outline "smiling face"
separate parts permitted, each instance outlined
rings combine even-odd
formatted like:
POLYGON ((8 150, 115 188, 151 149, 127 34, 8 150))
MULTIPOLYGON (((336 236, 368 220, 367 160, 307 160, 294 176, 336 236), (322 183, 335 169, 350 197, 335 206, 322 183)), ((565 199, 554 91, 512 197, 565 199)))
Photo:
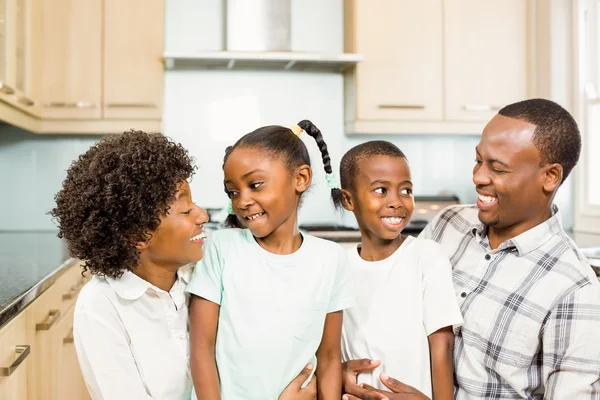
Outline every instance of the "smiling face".
POLYGON ((242 220, 256 238, 263 239, 279 231, 293 232, 297 227, 297 212, 300 195, 310 186, 311 176, 310 166, 306 165, 300 166, 292 172, 280 157, 267 154, 259 148, 245 147, 237 147, 228 157, 224 165, 224 184, 232 203, 232 207, 237 217, 242 220))
POLYGON ((174 270, 184 265, 201 260, 203 253, 202 247, 204 240, 203 224, 208 221, 208 215, 203 209, 193 203, 189 184, 185 181, 180 184, 174 201, 170 204, 170 208, 166 215, 161 216, 161 222, 157 229, 151 233, 152 237, 141 251, 145 252, 146 259, 156 265, 161 265, 174 270))
POLYGON ((542 166, 540 155, 532 140, 536 126, 521 120, 496 115, 484 129, 481 140, 476 149, 476 164, 473 170, 473 179, 478 195, 479 220, 489 227, 490 235, 499 235, 505 240, 524 232, 549 218, 552 195, 560 183, 562 172, 561 166, 554 164, 542 166))
POLYGON ((405 158, 382 155, 378 155, 361 160, 356 177, 352 180, 352 189, 344 190, 345 208, 354 213, 363 236, 389 241, 396 239, 409 222, 414 210, 414 201, 412 193, 412 185, 409 165, 405 158))

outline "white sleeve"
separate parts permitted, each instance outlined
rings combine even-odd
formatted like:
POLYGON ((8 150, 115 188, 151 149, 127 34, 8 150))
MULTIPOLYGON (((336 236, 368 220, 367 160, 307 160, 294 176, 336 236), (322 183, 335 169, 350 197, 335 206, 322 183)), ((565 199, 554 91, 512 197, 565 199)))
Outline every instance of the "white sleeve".
POLYGON ((132 399, 139 400, 152 398, 148 392, 140 375, 130 347, 127 333, 115 309, 109 299, 103 295, 99 295, 91 299, 86 299, 93 309, 75 307, 73 332, 77 355, 83 376, 92 400, 132 399))
POLYGON ((222 283, 223 261, 218 244, 220 236, 216 232, 212 237, 207 240, 204 246, 204 253, 202 259, 196 264, 191 278, 185 290, 192 294, 203 298, 219 305, 221 305, 223 288, 222 283))
POLYGON ((329 313, 347 309, 354 305, 354 287, 353 285, 354 281, 350 275, 350 270, 347 255, 343 248, 339 246, 336 269, 336 273, 333 290, 330 299, 327 311, 329 313))
POLYGON ((452 278, 452 270, 450 262, 439 244, 430 240, 421 240, 419 244, 422 245, 420 262, 423 273, 423 282, 424 286, 423 297, 423 321, 427 336, 444 327, 450 326, 457 327, 463 324, 463 319, 458 305, 456 300, 452 278))

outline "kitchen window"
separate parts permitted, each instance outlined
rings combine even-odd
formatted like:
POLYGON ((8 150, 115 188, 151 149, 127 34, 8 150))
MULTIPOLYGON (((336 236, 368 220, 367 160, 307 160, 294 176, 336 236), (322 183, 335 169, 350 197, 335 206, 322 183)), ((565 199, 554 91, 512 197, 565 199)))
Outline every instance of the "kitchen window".
POLYGON ((576 83, 575 108, 582 135, 583 145, 578 171, 575 211, 575 231, 600 233, 600 0, 576 0, 574 4, 575 10, 575 49, 576 83))

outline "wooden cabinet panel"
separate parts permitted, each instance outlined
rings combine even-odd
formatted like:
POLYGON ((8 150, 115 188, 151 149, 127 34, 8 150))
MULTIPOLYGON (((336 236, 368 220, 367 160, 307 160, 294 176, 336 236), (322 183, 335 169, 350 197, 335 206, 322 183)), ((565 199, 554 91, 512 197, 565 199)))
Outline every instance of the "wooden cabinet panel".
POLYGON ((32 337, 28 333, 25 315, 19 315, 0 330, 0 399, 24 399, 33 398, 28 390, 28 368, 31 362, 31 345, 32 337))
POLYGON ((503 106, 526 98, 527 90, 528 17, 527 12, 529 0, 446 0, 444 8, 445 74, 445 89, 446 119, 453 121, 487 121, 503 106))
POLYGON ((164 45, 164 4, 163 0, 105 0, 104 5, 105 28, 104 33, 104 119, 162 119, 163 78, 163 66, 162 57, 164 45))
POLYGON ((102 0, 38 0, 33 3, 31 12, 32 30, 32 51, 35 55, 35 69, 32 77, 34 86, 32 95, 36 101, 40 103, 40 117, 46 119, 97 119, 101 118, 102 82, 102 0))

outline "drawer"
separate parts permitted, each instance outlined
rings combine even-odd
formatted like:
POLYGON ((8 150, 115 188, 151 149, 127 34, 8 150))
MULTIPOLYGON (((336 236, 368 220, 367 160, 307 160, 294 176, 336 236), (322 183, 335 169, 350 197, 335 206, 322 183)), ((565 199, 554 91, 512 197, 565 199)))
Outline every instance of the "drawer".
POLYGON ((31 398, 28 391, 28 371, 31 361, 32 347, 31 345, 33 338, 29 333, 27 329, 27 321, 24 314, 21 314, 4 326, 0 331, 0 399, 24 399, 31 398))

